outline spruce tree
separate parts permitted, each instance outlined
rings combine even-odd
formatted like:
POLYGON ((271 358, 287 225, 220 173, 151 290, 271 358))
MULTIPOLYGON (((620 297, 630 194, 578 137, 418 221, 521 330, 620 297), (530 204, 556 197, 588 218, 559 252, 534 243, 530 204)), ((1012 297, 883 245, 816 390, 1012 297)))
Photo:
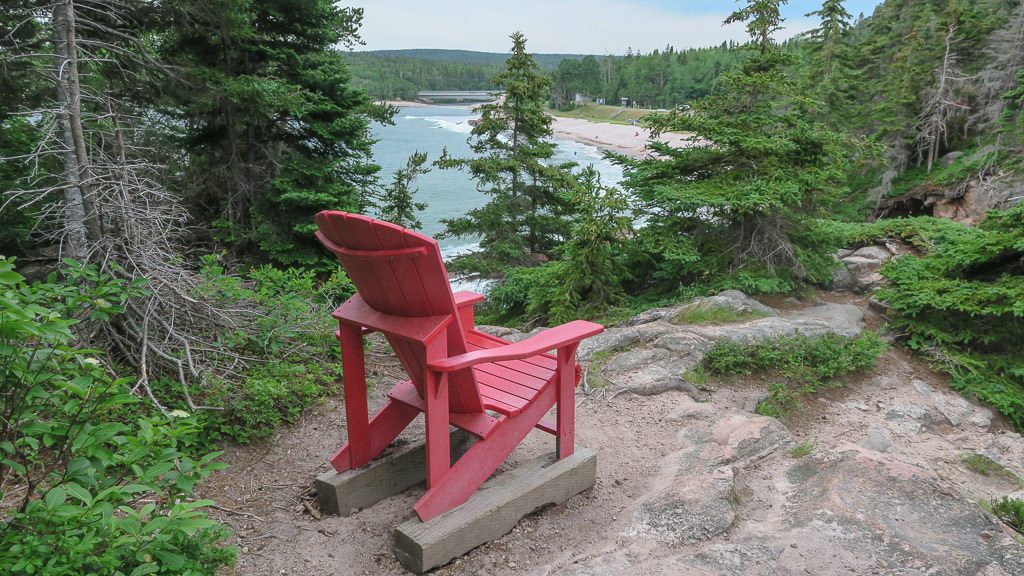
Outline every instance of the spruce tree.
POLYGON ((552 118, 543 111, 551 89, 551 81, 541 70, 531 54, 526 51, 526 37, 517 31, 511 35, 513 46, 505 68, 493 81, 504 94, 497 101, 480 107, 481 118, 473 128, 469 140, 470 147, 478 156, 474 158, 452 158, 446 151, 435 164, 441 168, 468 170, 480 191, 491 198, 485 206, 470 211, 463 217, 445 220, 447 236, 481 236, 481 252, 456 262, 454 266, 494 273, 508 265, 526 263, 534 254, 546 254, 556 246, 566 231, 565 203, 560 194, 572 184, 568 166, 551 164, 556 145, 550 140, 552 118))
POLYGON ((381 196, 378 208, 379 218, 406 228, 417 230, 423 227, 418 217, 417 213, 425 209, 427 204, 415 201, 415 196, 418 191, 414 186, 415 180, 420 176, 429 172, 430 168, 424 166, 428 158, 425 152, 416 151, 409 157, 405 166, 394 171, 391 184, 385 188, 381 196))
POLYGON ((162 56, 178 68, 185 83, 171 86, 166 103, 167 114, 180 120, 185 128, 182 144, 188 152, 182 189, 197 221, 218 231, 217 238, 248 259, 267 259, 285 264, 311 265, 325 261, 313 237, 312 214, 324 209, 363 210, 367 204, 366 191, 373 188, 379 167, 371 161, 370 121, 389 121, 392 110, 373 104, 366 93, 352 84, 343 49, 358 43, 362 9, 337 7, 329 0, 188 0, 169 5, 166 33, 160 36, 162 56))
POLYGON ((846 11, 842 0, 825 0, 819 10, 808 13, 806 17, 820 16, 820 23, 818 27, 808 32, 808 36, 813 42, 813 49, 820 52, 820 68, 823 74, 816 80, 822 84, 827 84, 836 65, 838 53, 843 47, 844 36, 850 28, 851 14, 846 11))
MULTIPOLYGON (((793 59, 777 47, 770 35, 782 25, 778 7, 782 2, 753 1, 726 20, 746 22, 755 53, 738 68, 720 75, 712 95, 695 104, 694 110, 648 116, 656 132, 671 131, 690 134, 688 146, 676 148, 663 143, 650 143, 657 157, 640 160, 618 159, 627 166, 625 184, 640 201, 646 225, 638 231, 638 240, 652 269, 646 275, 674 283, 715 281, 744 289, 765 291, 784 290, 805 279, 821 279, 830 273, 829 255, 812 240, 811 218, 821 215, 845 190, 843 183, 850 156, 844 136, 813 120, 786 69, 793 59)), ((638 264, 634 272, 645 274, 638 264)))

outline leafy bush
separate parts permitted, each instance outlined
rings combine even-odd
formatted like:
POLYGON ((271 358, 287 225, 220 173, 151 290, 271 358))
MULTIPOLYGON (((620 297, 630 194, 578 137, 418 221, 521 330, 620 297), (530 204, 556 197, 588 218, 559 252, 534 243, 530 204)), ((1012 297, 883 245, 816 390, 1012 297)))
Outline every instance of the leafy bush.
POLYGON ((226 437, 240 443, 247 443, 270 435, 282 424, 293 424, 305 409, 327 393, 336 391, 336 374, 317 363, 292 362, 259 364, 246 372, 238 383, 219 379, 207 389, 203 400, 205 404, 222 410, 201 413, 200 418, 205 422, 204 431, 211 440, 226 437))
MULTIPOLYGON (((237 442, 244 443, 270 435, 280 424, 294 422, 303 409, 334 389, 340 366, 334 353, 337 345, 333 337, 335 326, 330 312, 355 290, 340 268, 322 283, 313 271, 292 269, 283 270, 270 266, 255 267, 244 276, 229 275, 219 263, 216 254, 202 258, 203 295, 233 308, 247 308, 254 311, 254 322, 235 331, 219 335, 218 342, 222 350, 248 359, 247 367, 238 373, 211 378, 195 396, 195 402, 211 409, 198 412, 197 417, 203 425, 203 439, 207 442, 226 437, 237 442)), ((164 404, 184 410, 189 408, 175 383, 163 380, 154 389, 164 404)))
POLYGON ((897 258, 880 271, 889 283, 877 296, 891 305, 891 326, 905 336, 909 348, 931 355, 937 366, 951 373, 953 387, 968 396, 982 400, 1010 419, 1018 428, 1024 428, 1024 203, 1010 210, 991 213, 985 222, 974 228, 954 223, 932 224, 926 255, 897 258))
POLYGON ((726 340, 719 340, 705 356, 702 366, 707 373, 720 375, 733 374, 749 375, 756 373, 768 375, 782 379, 769 386, 767 398, 758 405, 758 412, 765 415, 776 416, 784 415, 795 407, 800 395, 813 393, 824 387, 836 385, 837 379, 848 374, 873 368, 877 358, 887 347, 876 332, 864 331, 856 339, 829 333, 820 337, 797 336, 766 339, 747 344, 726 340))
POLYGON ((234 551, 219 545, 228 533, 202 510, 211 502, 187 500, 196 482, 223 465, 213 462, 218 452, 195 457, 182 449, 193 443, 199 430, 194 420, 156 413, 130 393, 131 379, 115 378, 96 351, 75 348, 71 327, 84 315, 93 319, 115 319, 127 299, 142 288, 98 274, 95 269, 70 262, 61 283, 53 276, 45 283, 29 286, 14 270, 13 261, 0 256, 0 412, 0 573, 61 575, 102 574, 139 576, 145 574, 213 574, 218 567, 233 563, 234 551))

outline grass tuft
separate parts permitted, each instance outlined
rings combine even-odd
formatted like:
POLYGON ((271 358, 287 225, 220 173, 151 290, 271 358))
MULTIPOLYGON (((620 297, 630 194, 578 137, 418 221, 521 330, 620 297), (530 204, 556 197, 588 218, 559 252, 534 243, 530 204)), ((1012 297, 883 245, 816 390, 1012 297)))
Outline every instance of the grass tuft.
POLYGON ((799 405, 799 396, 814 393, 824 388, 840 386, 842 377, 853 373, 873 369, 878 356, 888 347, 876 332, 864 331, 856 339, 832 334, 816 337, 800 336, 766 339, 747 344, 724 340, 717 342, 703 359, 702 369, 709 374, 722 375, 751 375, 756 373, 774 377, 768 388, 768 396, 757 405, 756 413, 773 417, 782 417, 799 405))
POLYGON ((963 464, 970 470, 978 474, 989 477, 1001 477, 1012 481, 1024 488, 1024 481, 1011 471, 983 454, 973 453, 963 457, 963 464))
POLYGON ((804 441, 800 443, 789 452, 789 456, 795 459, 799 459, 809 455, 813 452, 814 448, 813 444, 807 441, 804 441))
POLYGON ((1024 534, 1024 501, 1015 499, 1003 498, 1001 500, 988 502, 992 512, 1002 521, 1019 533, 1024 534))

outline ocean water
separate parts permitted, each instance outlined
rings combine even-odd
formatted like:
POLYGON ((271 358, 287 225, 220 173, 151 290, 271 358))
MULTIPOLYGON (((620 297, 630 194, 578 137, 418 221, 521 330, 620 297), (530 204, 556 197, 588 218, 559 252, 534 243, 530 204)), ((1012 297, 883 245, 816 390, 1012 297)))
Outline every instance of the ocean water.
MULTIPOLYGON (((382 168, 380 176, 383 181, 389 182, 394 171, 404 166, 412 153, 419 151, 428 153, 428 163, 438 159, 445 147, 453 157, 469 157, 473 155, 467 143, 472 128, 469 121, 480 116, 467 107, 427 106, 402 108, 394 118, 395 124, 390 126, 375 125, 373 131, 377 142, 373 147, 374 159, 382 168)), ((419 215, 423 233, 435 237, 445 229, 440 220, 459 216, 486 203, 489 198, 477 190, 474 182, 466 172, 434 169, 417 179, 416 186, 419 190, 416 199, 427 204, 427 208, 419 215)), ((555 139, 557 146, 554 162, 576 161, 582 167, 591 163, 601 174, 603 183, 616 186, 622 178, 622 170, 604 159, 600 150, 593 146, 566 140, 555 139)), ((438 238, 445 259, 478 248, 478 238, 438 238)))

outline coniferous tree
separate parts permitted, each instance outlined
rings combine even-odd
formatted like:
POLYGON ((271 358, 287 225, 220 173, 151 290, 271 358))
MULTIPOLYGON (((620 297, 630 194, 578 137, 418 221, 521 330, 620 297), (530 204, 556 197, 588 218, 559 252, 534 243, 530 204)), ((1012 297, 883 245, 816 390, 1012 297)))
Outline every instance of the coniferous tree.
POLYGON ((511 35, 513 46, 505 70, 494 79, 495 85, 504 92, 497 102, 480 106, 481 118, 472 130, 469 145, 479 157, 463 159, 451 158, 446 151, 435 164, 442 168, 467 170, 476 182, 479 190, 491 198, 485 206, 472 210, 462 217, 445 221, 448 236, 481 236, 481 253, 462 261, 466 266, 483 271, 495 271, 506 265, 526 262, 532 254, 545 254, 555 247, 566 230, 565 201, 559 196, 572 182, 567 167, 550 164, 556 147, 551 140, 551 117, 545 113, 544 108, 552 84, 526 49, 526 38, 518 32, 511 35))
POLYGON ((415 180, 420 176, 429 172, 430 168, 424 166, 428 158, 427 153, 416 151, 408 158, 406 166, 395 171, 393 175, 391 184, 384 189, 379 206, 379 218, 406 228, 417 230, 422 228, 422 224, 418 218, 417 213, 423 211, 428 204, 415 201, 415 196, 418 190, 414 186, 415 180))
POLYGON ((310 215, 324 209, 363 210, 379 169, 371 160, 370 121, 389 121, 393 110, 373 104, 364 91, 352 85, 342 48, 358 43, 362 9, 336 7, 330 0, 190 0, 176 4, 166 17, 170 26, 161 46, 165 58, 182 70, 187 82, 182 91, 169 95, 168 113, 181 119, 185 126, 184 145, 189 154, 183 190, 197 220, 216 225, 220 238, 242 254, 289 264, 310 265, 324 260, 315 240, 310 215))
POLYGON ((627 168, 625 184, 639 198, 647 225, 638 232, 638 241, 654 268, 649 274, 672 282, 692 282, 731 274, 737 285, 764 290, 786 289, 792 280, 820 278, 829 273, 828 257, 811 240, 810 218, 820 214, 845 191, 843 183, 849 160, 845 137, 813 119, 806 109, 811 104, 798 95, 786 68, 793 60, 773 42, 771 34, 780 27, 779 2, 753 1, 727 18, 727 22, 745 21, 757 52, 737 69, 722 74, 712 95, 697 103, 692 112, 675 112, 648 117, 655 130, 690 133, 689 146, 677 148, 652 141, 651 146, 660 157, 634 161, 619 157, 627 168), (768 285, 745 286, 759 278, 772 278, 768 285))
POLYGON ((814 42, 813 46, 820 52, 822 76, 817 80, 822 84, 827 84, 837 63, 837 54, 842 48, 845 35, 850 27, 851 15, 846 11, 842 0, 825 0, 819 10, 810 12, 806 16, 818 16, 821 20, 819 26, 808 33, 808 37, 814 42))

